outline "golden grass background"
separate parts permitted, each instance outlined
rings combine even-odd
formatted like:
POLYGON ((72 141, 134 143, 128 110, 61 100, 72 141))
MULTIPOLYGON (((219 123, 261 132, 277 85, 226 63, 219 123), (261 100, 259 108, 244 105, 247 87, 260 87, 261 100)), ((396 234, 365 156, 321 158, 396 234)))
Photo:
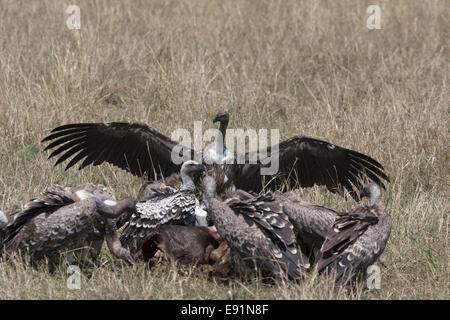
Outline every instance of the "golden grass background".
MULTIPOLYGON (((450 8, 447 1, 377 1, 381 8, 381 30, 366 29, 368 1, 206 1, 12 1, 2 0, 0 14, 0 191, 0 208, 7 213, 20 209, 25 202, 53 184, 74 185, 85 182, 103 183, 114 188, 118 196, 135 195, 142 181, 108 165, 64 172, 64 166, 54 167, 40 141, 52 128, 66 123, 105 121, 144 121, 168 136, 174 128, 193 129, 193 121, 201 119, 205 128, 212 127, 211 119, 219 109, 229 109, 233 128, 279 128, 283 139, 296 134, 305 134, 368 154, 384 164, 392 182, 382 196, 382 208, 393 216, 394 225, 387 248, 377 263, 382 271, 381 290, 366 291, 363 284, 354 290, 335 288, 330 284, 319 282, 313 274, 300 284, 281 283, 271 286, 254 281, 247 283, 210 279, 194 268, 182 268, 170 263, 149 272, 141 262, 127 268, 104 252, 102 266, 82 275, 82 290, 67 290, 64 267, 51 275, 46 268, 34 269, 20 264, 0 263, 0 298, 56 299, 61 298, 160 298, 225 299, 227 290, 231 290, 234 298, 321 299, 449 299, 449 293, 449 125, 449 65, 450 8), (75 3, 81 8, 81 31, 70 31, 66 26, 66 7, 75 3)), ((355 206, 354 202, 329 193, 323 187, 297 191, 307 200, 342 210, 355 206)))

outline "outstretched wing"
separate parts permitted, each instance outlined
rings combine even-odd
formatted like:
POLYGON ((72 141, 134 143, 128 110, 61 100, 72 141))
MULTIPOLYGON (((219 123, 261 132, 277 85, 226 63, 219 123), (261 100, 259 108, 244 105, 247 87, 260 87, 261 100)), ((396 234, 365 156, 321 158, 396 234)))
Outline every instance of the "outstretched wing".
MULTIPOLYGON (((264 188, 272 190, 279 189, 284 186, 288 188, 305 187, 311 187, 315 185, 325 185, 331 192, 343 194, 344 189, 351 194, 353 198, 358 199, 358 191, 362 188, 361 179, 368 179, 385 188, 382 179, 389 181, 382 165, 371 157, 352 150, 337 146, 321 140, 299 135, 295 136, 267 149, 267 153, 263 153, 259 150, 259 155, 264 154, 264 158, 258 157, 258 163, 254 164, 235 166, 231 169, 234 177, 234 183, 236 187, 246 190, 260 191, 264 188), (279 160, 279 169, 276 174, 269 176, 261 176, 261 168, 271 166, 271 158, 279 160)), ((254 152, 245 154, 246 164, 254 157, 254 152)), ((239 155, 234 158, 239 159, 239 155)))
MULTIPOLYGON (((139 122, 107 122, 105 123, 80 123, 63 125, 52 130, 52 134, 43 139, 42 143, 52 141, 44 150, 48 150, 57 147, 50 155, 48 159, 60 155, 55 164, 56 165, 74 156, 66 166, 66 170, 82 160, 79 170, 91 164, 95 166, 107 162, 127 171, 134 175, 151 177, 155 174, 159 177, 169 175, 180 170, 181 164, 173 163, 171 156, 172 150, 175 146, 182 147, 177 143, 146 124, 139 122)), ((194 151, 183 147, 185 157, 194 158, 194 151)))

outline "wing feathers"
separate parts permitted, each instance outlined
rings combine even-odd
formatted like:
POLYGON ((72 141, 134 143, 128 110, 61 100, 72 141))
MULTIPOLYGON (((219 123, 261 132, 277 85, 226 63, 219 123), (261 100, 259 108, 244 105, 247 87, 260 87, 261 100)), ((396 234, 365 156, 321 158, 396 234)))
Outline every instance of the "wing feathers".
POLYGON ((328 274, 334 272, 337 281, 346 283, 347 281, 352 280, 366 272, 366 268, 373 263, 383 251, 389 237, 391 225, 390 218, 387 214, 379 213, 376 207, 363 206, 351 210, 347 213, 341 213, 334 223, 332 228, 328 233, 321 249, 321 254, 318 263, 318 272, 328 274))
MULTIPOLYGON (((174 164, 171 159, 171 150, 177 143, 145 124, 138 122, 109 122, 107 123, 84 123, 63 125, 53 129, 51 134, 41 141, 46 142, 52 141, 44 150, 58 148, 50 154, 49 158, 55 157, 65 152, 57 161, 55 165, 60 163, 79 152, 68 164, 66 168, 70 168, 85 158, 78 169, 82 169, 91 164, 95 166, 104 162, 108 162, 137 176, 152 175, 154 171, 160 176, 167 176, 180 170, 180 164, 174 164)), ((192 156, 195 151, 185 148, 192 156)))
MULTIPOLYGON (((76 145, 67 151, 56 161, 55 166, 64 161, 76 153, 84 148, 86 146, 83 144, 78 144, 80 145, 76 145)), ((66 167, 66 169, 67 171, 68 167, 66 167)), ((67 148, 64 149, 64 150, 65 151, 67 148)))
MULTIPOLYGON (((361 180, 366 178, 385 188, 382 180, 389 181, 383 167, 379 162, 364 154, 316 139, 300 135, 280 142, 277 153, 274 145, 267 149, 268 158, 259 159, 257 164, 240 165, 235 163, 226 165, 227 175, 237 188, 259 192, 265 187, 271 190, 279 189, 285 185, 289 188, 300 187, 311 187, 315 185, 325 185, 331 192, 343 194, 346 189, 354 199, 358 199, 357 191, 362 187, 361 180), (270 156, 279 157, 279 170, 269 179, 261 175, 261 168, 270 165, 270 156)), ((69 124, 55 128, 49 136, 41 141, 45 142, 52 141, 44 150, 58 148, 50 154, 49 158, 55 157, 66 151, 57 161, 55 165, 59 164, 78 152, 84 150, 65 167, 71 167, 86 157, 79 167, 81 169, 91 164, 95 166, 104 162, 108 162, 138 176, 152 176, 156 172, 158 178, 179 171, 181 165, 172 163, 171 154, 172 148, 178 144, 146 124, 138 122, 110 122, 108 123, 91 123, 69 124)), ((186 148, 192 159, 197 152, 186 148)), ((249 160, 251 153, 245 153, 244 158, 249 160)), ((235 154, 235 159, 242 158, 235 154)))
MULTIPOLYGON (((278 153, 274 153, 274 145, 266 150, 269 156, 279 157, 279 170, 275 177, 265 187, 271 190, 278 190, 284 185, 291 186, 309 187, 316 185, 325 185, 331 192, 343 194, 344 189, 348 191, 353 198, 358 199, 357 191, 362 187, 361 180, 365 177, 384 187, 382 179, 389 181, 382 165, 370 157, 355 151, 334 145, 321 140, 299 135, 285 140, 278 145, 278 153)), ((259 159, 259 163, 241 167, 235 175, 235 184, 237 188, 259 192, 263 188, 262 181, 263 177, 260 170, 264 166, 263 163, 270 163, 269 158, 259 159)), ((246 153, 246 159, 250 158, 250 153, 246 153)))

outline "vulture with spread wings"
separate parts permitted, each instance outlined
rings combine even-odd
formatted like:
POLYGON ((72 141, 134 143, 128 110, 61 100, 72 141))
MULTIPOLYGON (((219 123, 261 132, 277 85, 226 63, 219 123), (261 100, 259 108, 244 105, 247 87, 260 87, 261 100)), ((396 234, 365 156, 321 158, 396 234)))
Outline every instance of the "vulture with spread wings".
POLYGON ((179 172, 181 165, 172 161, 172 151, 175 146, 181 151, 176 154, 185 159, 204 159, 208 167, 221 168, 225 173, 228 182, 236 187, 247 191, 276 190, 284 186, 288 189, 310 187, 314 185, 325 185, 330 192, 342 194, 346 189, 356 200, 358 196, 357 191, 362 188, 361 179, 371 180, 384 188, 383 179, 390 182, 382 165, 371 157, 321 140, 301 135, 294 136, 266 150, 249 152, 243 155, 230 152, 225 145, 225 136, 229 119, 228 112, 219 112, 213 122, 221 122, 215 142, 202 150, 193 150, 176 142, 144 123, 138 122, 76 123, 57 127, 41 142, 50 142, 44 150, 55 149, 48 158, 59 156, 56 165, 72 157, 65 169, 68 169, 81 161, 80 170, 91 164, 95 166, 107 162, 138 176, 151 180, 164 177, 179 172), (261 175, 261 169, 270 166, 270 157, 278 157, 279 169, 277 174, 270 176, 261 175), (268 155, 255 163, 249 163, 254 152, 268 155), (245 159, 245 164, 238 164, 236 159, 245 159))

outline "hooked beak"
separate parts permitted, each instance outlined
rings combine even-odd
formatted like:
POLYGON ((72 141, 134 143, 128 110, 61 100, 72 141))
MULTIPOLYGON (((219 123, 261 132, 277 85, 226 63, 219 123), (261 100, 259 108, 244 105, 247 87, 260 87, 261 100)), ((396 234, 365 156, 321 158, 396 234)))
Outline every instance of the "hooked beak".
POLYGON ((220 121, 220 115, 216 115, 213 120, 213 123, 215 123, 219 121, 220 121))
POLYGON ((199 170, 203 172, 206 172, 207 169, 205 165, 201 164, 199 164, 198 167, 199 170))

